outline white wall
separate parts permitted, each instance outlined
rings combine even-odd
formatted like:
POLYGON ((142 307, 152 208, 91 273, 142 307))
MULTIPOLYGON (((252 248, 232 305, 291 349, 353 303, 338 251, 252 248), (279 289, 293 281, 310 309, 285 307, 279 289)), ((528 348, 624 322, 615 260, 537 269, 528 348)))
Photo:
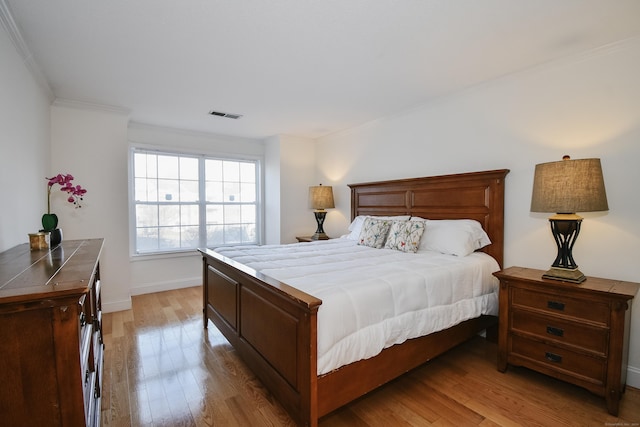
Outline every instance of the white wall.
POLYGON ((281 214, 280 218, 281 234, 280 243, 289 243, 296 242, 296 236, 305 236, 312 235, 317 227, 314 214, 308 203, 308 196, 309 186, 319 184, 316 180, 316 154, 315 150, 316 145, 314 140, 289 136, 281 136, 280 160, 281 164, 280 172, 281 188, 280 194, 281 214))
MULTIPOLYGON (((564 153, 576 158, 601 157, 610 210, 606 213, 585 213, 581 234, 572 253, 584 274, 640 282, 640 225, 637 214, 640 210, 640 169, 637 164, 640 154, 640 37, 499 79, 435 101, 429 105, 321 139, 317 149, 318 174, 335 182, 337 216, 326 222, 325 231, 335 235, 345 231, 349 221, 349 183, 504 168, 512 170, 506 179, 505 266, 517 265, 547 269, 555 258, 556 248, 550 232, 546 214, 533 214, 529 210, 534 168, 537 163, 560 160, 564 153)), ((640 387, 640 300, 632 316, 629 384, 640 387)))
POLYGON ((36 81, 10 39, 4 27, 0 27, 0 185, 3 195, 0 205, 0 252, 20 244, 28 243, 28 233, 37 232, 41 227, 41 217, 46 211, 47 177, 51 177, 49 135, 50 129, 49 106, 49 94, 36 81))
POLYGON ((314 140, 310 139, 285 135, 278 135, 265 139, 265 145, 267 162, 266 183, 266 210, 267 231, 265 243, 269 244, 292 243, 296 242, 296 236, 308 236, 313 234, 317 226, 313 213, 308 204, 308 188, 312 185, 317 185, 316 177, 315 156, 316 144, 314 140))
POLYGON ((51 109, 51 163, 55 173, 71 173, 75 178, 74 183, 87 189, 82 208, 77 209, 62 200, 57 200, 55 210, 59 218, 59 225, 66 240, 99 237, 105 237, 105 244, 101 257, 101 277, 103 285, 103 307, 106 312, 130 307, 130 273, 128 252, 127 213, 128 200, 127 191, 127 130, 128 116, 125 111, 111 110, 98 106, 57 101, 51 109))
POLYGON ((264 140, 265 150, 265 176, 264 189, 265 193, 264 206, 264 217, 265 221, 264 244, 277 244, 281 243, 281 205, 280 201, 281 193, 281 173, 280 175, 281 164, 280 159, 281 145, 279 136, 273 136, 264 140))

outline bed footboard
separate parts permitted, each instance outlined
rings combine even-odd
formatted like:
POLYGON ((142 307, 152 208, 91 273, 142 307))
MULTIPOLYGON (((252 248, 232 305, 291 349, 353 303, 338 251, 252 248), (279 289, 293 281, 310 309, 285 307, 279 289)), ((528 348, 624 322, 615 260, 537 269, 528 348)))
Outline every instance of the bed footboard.
POLYGON ((297 422, 301 425, 316 425, 318 417, 317 395, 317 311, 322 301, 257 272, 209 250, 199 250, 203 255, 203 321, 206 329, 209 318, 234 347, 242 359, 297 422))

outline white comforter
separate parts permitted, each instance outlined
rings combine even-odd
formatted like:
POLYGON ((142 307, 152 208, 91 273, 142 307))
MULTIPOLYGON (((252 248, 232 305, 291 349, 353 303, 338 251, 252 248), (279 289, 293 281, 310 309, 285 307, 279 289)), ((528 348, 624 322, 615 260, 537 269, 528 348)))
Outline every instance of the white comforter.
POLYGON ((498 315, 498 280, 491 274, 499 269, 497 262, 487 254, 477 252, 463 258, 434 252, 405 253, 389 249, 376 249, 357 245, 355 241, 346 239, 284 245, 247 246, 216 248, 217 252, 323 300, 318 312, 318 375, 323 374, 346 364, 375 356, 383 349, 416 337, 442 330, 483 314, 498 315))

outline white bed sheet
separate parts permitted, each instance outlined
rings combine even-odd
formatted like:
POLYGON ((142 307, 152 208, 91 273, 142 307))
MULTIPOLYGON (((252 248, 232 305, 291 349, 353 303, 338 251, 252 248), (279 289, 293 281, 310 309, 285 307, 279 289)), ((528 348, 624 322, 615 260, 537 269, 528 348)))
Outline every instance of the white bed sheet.
POLYGON ((483 314, 498 315, 498 280, 491 274, 500 269, 495 259, 484 253, 477 252, 465 257, 460 257, 432 252, 406 253, 388 249, 375 249, 358 245, 355 241, 342 238, 318 242, 278 245, 223 247, 214 250, 219 253, 318 298, 323 301, 318 311, 318 375, 324 374, 341 366, 377 355, 383 349, 406 340, 442 330, 483 314))

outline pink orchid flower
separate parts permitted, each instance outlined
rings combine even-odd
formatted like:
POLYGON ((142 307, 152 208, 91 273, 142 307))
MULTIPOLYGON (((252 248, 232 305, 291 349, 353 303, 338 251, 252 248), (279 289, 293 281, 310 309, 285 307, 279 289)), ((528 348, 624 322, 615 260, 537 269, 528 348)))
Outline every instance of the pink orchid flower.
POLYGON ((67 201, 74 204, 77 208, 82 207, 80 203, 83 199, 84 194, 88 191, 79 185, 74 186, 72 182, 74 179, 73 175, 69 174, 58 174, 50 178, 46 178, 48 181, 47 208, 47 213, 50 214, 50 200, 51 190, 54 185, 57 184, 61 186, 60 190, 68 193, 69 195, 67 201))

